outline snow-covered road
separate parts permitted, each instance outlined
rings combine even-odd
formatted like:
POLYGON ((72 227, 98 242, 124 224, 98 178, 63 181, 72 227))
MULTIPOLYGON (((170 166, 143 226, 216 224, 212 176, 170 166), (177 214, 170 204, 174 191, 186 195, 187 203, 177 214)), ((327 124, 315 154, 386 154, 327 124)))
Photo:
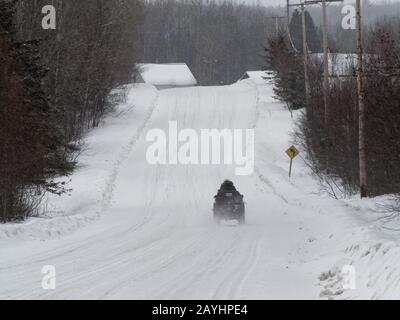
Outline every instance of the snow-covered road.
POLYGON ((349 209, 342 203, 317 194, 318 187, 300 158, 295 159, 292 179, 288 178, 288 159, 284 152, 291 144, 292 120, 288 111, 274 99, 271 85, 260 86, 250 82, 243 81, 230 86, 171 89, 156 92, 148 88, 138 87, 131 89, 131 95, 136 97, 135 107, 118 114, 111 124, 91 133, 87 139, 91 149, 82 156, 83 167, 72 176, 72 196, 60 199, 50 198, 50 202, 57 201, 68 218, 58 216, 51 219, 34 219, 21 226, 4 227, 0 255, 0 298, 111 299, 222 299, 319 298, 324 287, 318 277, 340 261, 344 266, 347 262, 344 250, 351 234, 346 232, 353 224, 345 212, 349 209), (197 131, 206 128, 255 129, 255 172, 248 176, 234 176, 234 166, 218 165, 174 165, 152 166, 146 160, 146 151, 149 145, 145 134, 152 128, 168 129, 169 121, 177 121, 179 128, 191 128, 197 131), (213 197, 222 181, 227 178, 232 179, 246 201, 246 226, 227 225, 217 226, 212 219, 213 197), (41 268, 49 264, 56 268, 57 289, 45 291, 41 285, 42 279, 41 268))

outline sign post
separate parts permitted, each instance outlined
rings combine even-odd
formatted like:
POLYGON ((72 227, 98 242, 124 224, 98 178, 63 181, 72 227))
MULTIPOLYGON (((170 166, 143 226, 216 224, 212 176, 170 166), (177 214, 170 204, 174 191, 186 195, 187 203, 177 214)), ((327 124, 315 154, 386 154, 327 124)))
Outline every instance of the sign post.
POLYGON ((290 178, 291 176, 293 160, 299 153, 298 149, 294 146, 291 146, 290 148, 286 150, 286 154, 288 155, 290 159, 289 176, 290 178))

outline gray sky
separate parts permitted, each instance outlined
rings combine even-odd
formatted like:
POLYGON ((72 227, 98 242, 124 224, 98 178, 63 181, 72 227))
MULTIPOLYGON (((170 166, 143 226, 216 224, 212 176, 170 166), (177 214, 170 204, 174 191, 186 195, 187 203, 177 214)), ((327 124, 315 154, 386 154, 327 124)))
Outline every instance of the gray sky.
MULTIPOLYGON (((272 6, 276 6, 280 5, 282 6, 286 5, 286 0, 240 0, 237 2, 246 2, 252 4, 250 3, 255 3, 259 2, 261 4, 268 6, 268 5, 272 6)), ((400 2, 400 0, 370 0, 371 3, 375 3, 390 2, 400 2)), ((355 0, 345 0, 344 3, 355 3, 355 0)), ((293 3, 297 3, 301 1, 300 0, 289 0, 293 3)), ((361 4, 363 1, 365 0, 361 0, 361 4)))

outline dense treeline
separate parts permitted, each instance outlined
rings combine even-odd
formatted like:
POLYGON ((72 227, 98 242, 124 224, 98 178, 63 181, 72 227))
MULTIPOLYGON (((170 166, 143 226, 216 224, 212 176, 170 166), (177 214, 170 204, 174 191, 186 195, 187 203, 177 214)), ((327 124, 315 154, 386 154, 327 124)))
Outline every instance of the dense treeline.
MULTIPOLYGON (((331 78, 328 96, 328 118, 325 117, 322 84, 322 65, 321 58, 310 58, 311 66, 309 73, 312 88, 310 102, 306 108, 297 132, 299 141, 307 151, 312 169, 321 179, 322 185, 334 196, 340 196, 352 194, 358 191, 359 182, 358 135, 359 115, 355 73, 355 57, 350 55, 349 59, 333 55, 331 69, 347 76, 338 78, 331 78)), ((364 31, 365 43, 364 79, 366 119, 365 133, 367 158, 368 190, 370 196, 400 192, 400 111, 399 107, 400 95, 400 24, 398 19, 387 19, 372 26, 364 31)), ((296 55, 285 55, 287 59, 286 65, 295 64, 299 69, 299 61, 296 65, 296 55)), ((274 50, 270 50, 273 60, 282 59, 274 50)), ((276 83, 278 90, 289 86, 286 81, 284 84, 276 83)), ((270 41, 272 48, 276 48, 276 41, 270 41)), ((286 40, 285 47, 288 51, 290 47, 286 40)))
MULTIPOLYGON (((366 75, 363 80, 363 84, 365 92, 365 105, 366 115, 365 132, 367 163, 368 191, 370 196, 400 192, 400 111, 399 107, 400 95, 400 57, 399 52, 400 32, 400 25, 396 18, 392 21, 379 22, 363 33, 366 39, 364 71, 366 75)), ((337 63, 342 64, 333 68, 344 71, 349 77, 335 79, 331 81, 328 99, 329 104, 328 123, 324 125, 323 102, 320 88, 314 91, 305 119, 303 132, 307 138, 317 171, 325 173, 325 177, 329 177, 327 182, 332 184, 340 179, 343 187, 338 189, 347 195, 358 190, 359 179, 358 144, 358 127, 359 123, 358 106, 354 73, 355 68, 354 63, 348 62, 348 66, 343 66, 343 60, 338 59, 337 63)), ((319 88, 321 81, 316 80, 313 88, 319 88)), ((318 79, 322 78, 321 73, 317 71, 318 79)), ((319 65, 315 68, 321 69, 319 65)))
POLYGON ((259 6, 249 6, 234 4, 230 1, 195 1, 156 0, 145 2, 145 21, 139 31, 140 57, 143 62, 163 63, 184 62, 188 64, 198 81, 203 85, 231 83, 238 80, 246 70, 259 70, 262 63, 262 46, 267 36, 275 32, 275 20, 270 18, 273 14, 281 12, 259 6))
POLYGON ((61 193, 65 191, 64 186, 55 182, 54 178, 71 172, 74 166, 73 157, 80 139, 86 130, 98 125, 102 117, 110 108, 107 98, 111 89, 130 81, 134 75, 136 29, 140 21, 142 6, 140 2, 135 0, 57 0, 51 1, 56 10, 56 30, 43 30, 42 25, 42 8, 49 3, 44 0, 0 0, 0 185, 0 222, 22 219, 34 213, 41 198, 46 191, 61 193))
MULTIPOLYGON (((345 15, 341 12, 343 7, 350 4, 345 2, 344 4, 339 3, 335 4, 330 4, 327 8, 327 12, 329 35, 330 48, 331 52, 350 53, 356 53, 356 44, 354 40, 355 34, 355 30, 342 28, 342 20, 345 15)), ((374 24, 382 18, 389 19, 394 18, 398 18, 400 14, 400 3, 395 1, 385 1, 362 0, 362 10, 363 24, 365 28, 365 32, 368 32, 368 27, 374 24)), ((315 22, 316 26, 320 28, 322 24, 321 6, 316 5, 314 6, 307 6, 307 10, 309 11, 315 22)))
POLYGON ((0 1, 0 115, 0 221, 5 221, 24 218, 31 213, 44 191, 59 193, 63 191, 63 186, 52 181, 57 174, 65 174, 72 169, 72 165, 64 155, 70 148, 57 124, 59 115, 43 90, 42 83, 46 75, 46 71, 40 60, 40 56, 36 41, 16 42, 16 29, 13 23, 14 6, 12 2, 0 1))
POLYGON ((49 3, 45 0, 17 0, 16 22, 18 29, 18 38, 23 41, 40 38, 39 47, 43 62, 49 68, 49 73, 46 79, 46 86, 49 90, 50 99, 64 114, 61 125, 70 139, 78 139, 86 129, 97 126, 102 116, 107 110, 107 105, 106 101, 109 91, 120 84, 127 83, 132 78, 135 60, 135 31, 140 22, 141 10, 141 3, 136 0, 58 0, 52 1, 57 13, 57 30, 45 30, 41 28, 41 21, 44 16, 41 12, 42 7, 49 3))

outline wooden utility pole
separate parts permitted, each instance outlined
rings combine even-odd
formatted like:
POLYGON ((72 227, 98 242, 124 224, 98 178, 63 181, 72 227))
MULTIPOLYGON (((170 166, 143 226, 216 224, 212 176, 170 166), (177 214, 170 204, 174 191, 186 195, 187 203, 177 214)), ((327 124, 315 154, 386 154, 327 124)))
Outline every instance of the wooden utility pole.
POLYGON ((360 191, 361 198, 367 197, 368 193, 367 188, 367 180, 366 161, 365 138, 365 110, 364 99, 363 76, 364 71, 363 64, 363 49, 362 38, 361 15, 361 5, 360 0, 356 0, 356 21, 357 43, 357 83, 358 105, 359 131, 359 169, 360 191))
POLYGON ((302 25, 302 29, 303 49, 303 54, 304 74, 306 102, 306 106, 309 106, 310 98, 310 86, 308 72, 308 51, 307 42, 306 29, 305 12, 304 3, 301 4, 302 25))
POLYGON ((309 106, 311 89, 310 88, 309 78, 308 71, 308 50, 307 41, 306 28, 305 11, 305 7, 306 3, 302 2, 298 4, 288 4, 288 7, 295 6, 300 6, 301 10, 302 22, 302 34, 303 50, 303 54, 304 76, 305 94, 306 102, 306 106, 309 106))
POLYGON ((323 88, 324 110, 324 123, 326 129, 329 123, 329 104, 328 100, 329 82, 329 52, 328 33, 327 10, 327 2, 341 2, 344 0, 312 0, 304 2, 308 5, 315 4, 322 4, 322 12, 323 46, 323 70, 324 68, 323 77, 323 88))
POLYGON ((290 0, 287 0, 287 29, 290 34, 290 0))
MULTIPOLYGON (((361 198, 367 197, 368 193, 366 162, 365 135, 365 115, 364 92, 363 82, 364 78, 363 57, 362 31, 361 22, 361 0, 356 0, 356 21, 357 43, 357 84, 359 128, 359 169, 360 191, 361 198)), ((311 0, 301 4, 303 9, 305 3, 306 5, 317 4, 322 2, 323 14, 324 44, 324 93, 325 115, 325 124, 327 124, 329 120, 329 108, 327 98, 327 90, 329 87, 329 71, 328 48, 327 26, 326 9, 326 4, 329 2, 341 2, 344 0, 311 0)))
POLYGON ((323 87, 324 109, 324 120, 325 128, 327 128, 329 123, 329 112, 328 99, 329 77, 329 57, 328 52, 329 48, 328 39, 328 26, 327 19, 326 4, 326 0, 322 0, 322 5, 323 27, 323 60, 324 58, 323 64, 324 70, 323 87))

